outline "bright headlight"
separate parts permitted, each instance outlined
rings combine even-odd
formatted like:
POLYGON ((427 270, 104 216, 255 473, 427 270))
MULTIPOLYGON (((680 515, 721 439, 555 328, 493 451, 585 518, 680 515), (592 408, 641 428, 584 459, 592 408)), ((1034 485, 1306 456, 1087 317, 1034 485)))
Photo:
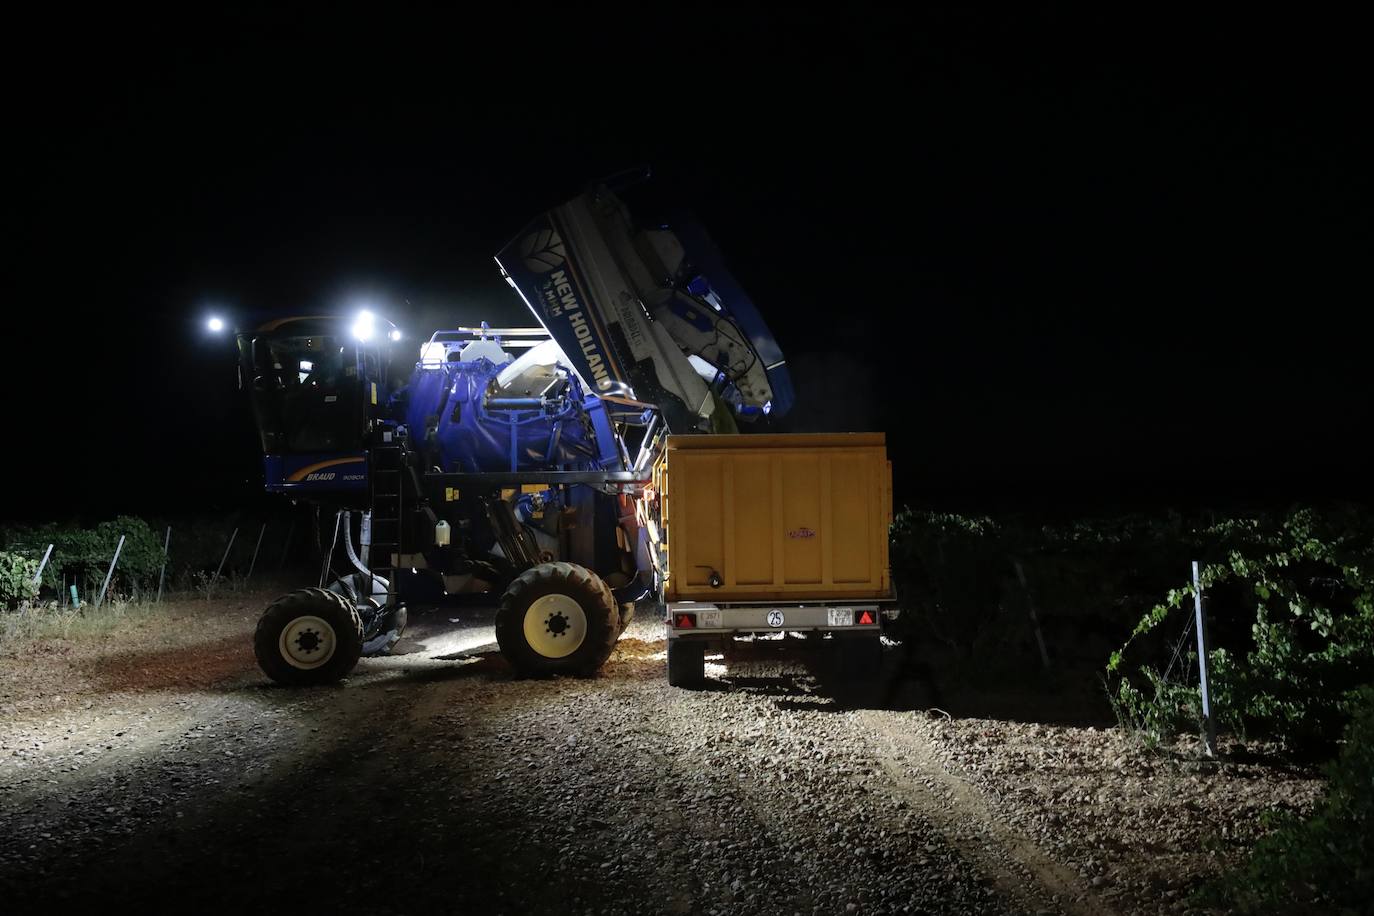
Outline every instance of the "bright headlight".
POLYGON ((371 339, 375 334, 375 316, 368 310, 359 311, 351 330, 352 334, 357 340, 365 342, 371 339))

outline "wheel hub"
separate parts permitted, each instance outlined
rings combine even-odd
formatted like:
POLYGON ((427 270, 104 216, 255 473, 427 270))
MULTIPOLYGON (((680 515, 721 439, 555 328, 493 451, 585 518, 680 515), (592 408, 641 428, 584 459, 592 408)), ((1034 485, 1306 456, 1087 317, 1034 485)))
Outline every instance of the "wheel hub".
POLYGON ((525 639, 534 651, 547 658, 562 658, 575 652, 585 640, 588 628, 587 616, 575 599, 564 594, 549 594, 532 601, 525 614, 523 628, 525 639))
POLYGON ((335 631, 331 625, 321 618, 311 615, 306 615, 292 620, 282 631, 279 641, 279 648, 284 659, 295 668, 311 669, 326 664, 333 656, 337 642, 335 631))

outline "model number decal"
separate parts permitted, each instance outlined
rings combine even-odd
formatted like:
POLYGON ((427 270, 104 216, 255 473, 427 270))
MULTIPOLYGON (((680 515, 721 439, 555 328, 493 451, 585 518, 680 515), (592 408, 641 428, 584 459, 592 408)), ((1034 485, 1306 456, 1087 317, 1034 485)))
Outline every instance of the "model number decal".
POLYGON ((816 537, 817 531, 804 526, 788 531, 788 537, 794 539, 804 539, 816 537))

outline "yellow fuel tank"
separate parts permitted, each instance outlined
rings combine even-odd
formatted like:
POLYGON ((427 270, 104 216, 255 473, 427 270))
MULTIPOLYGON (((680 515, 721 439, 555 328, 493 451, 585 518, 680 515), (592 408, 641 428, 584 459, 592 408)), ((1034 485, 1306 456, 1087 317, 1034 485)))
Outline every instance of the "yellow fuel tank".
POLYGON ((820 599, 835 600, 885 598, 891 596, 887 535, 892 518, 891 471, 882 433, 670 436, 653 472, 657 504, 649 530, 657 545, 665 601, 735 602, 820 599))

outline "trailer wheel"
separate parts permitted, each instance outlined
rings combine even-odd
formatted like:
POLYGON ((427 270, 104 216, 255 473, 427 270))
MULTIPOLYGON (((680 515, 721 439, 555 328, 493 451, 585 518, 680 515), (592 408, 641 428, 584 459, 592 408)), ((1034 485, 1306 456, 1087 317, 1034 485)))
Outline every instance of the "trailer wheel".
POLYGON ((858 636, 843 636, 835 639, 837 654, 838 681, 835 685, 834 696, 841 706, 856 708, 871 708, 879 703, 881 689, 882 644, 878 634, 858 636))
POLYGON ((677 638, 668 640, 667 660, 669 686, 688 688, 696 688, 701 686, 705 681, 704 666, 705 642, 698 640, 677 638))
POLYGON ((303 686, 333 683, 345 677, 355 666, 360 656, 363 642, 363 627, 356 609, 342 596, 320 588, 305 588, 283 595, 269 605, 258 622, 254 638, 255 655, 263 672, 275 682, 286 685, 303 686))
POLYGON ((877 634, 856 636, 843 636, 836 639, 839 658, 839 675, 846 681, 853 683, 871 682, 879 678, 882 659, 882 646, 880 638, 877 634))
POLYGON ((619 609, 607 584, 586 568, 562 561, 537 565, 518 576, 504 592, 496 617, 496 637, 502 653, 522 676, 571 675, 590 676, 600 668, 612 651, 619 633, 619 609))

